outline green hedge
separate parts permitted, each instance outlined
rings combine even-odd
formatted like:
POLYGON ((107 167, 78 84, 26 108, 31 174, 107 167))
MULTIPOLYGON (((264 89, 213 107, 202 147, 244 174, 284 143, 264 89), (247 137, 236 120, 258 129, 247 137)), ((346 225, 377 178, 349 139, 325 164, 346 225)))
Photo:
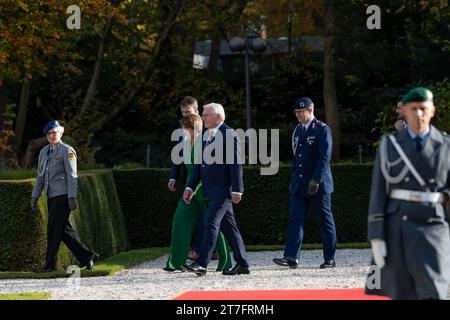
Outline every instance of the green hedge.
MULTIPOLYGON (((170 242, 171 219, 183 189, 179 184, 176 192, 168 192, 167 185, 169 169, 139 169, 137 170, 114 170, 114 177, 128 230, 131 247, 136 248, 156 246, 167 246, 170 242)), ((288 184, 290 173, 290 166, 283 166, 276 176, 261 176, 258 168, 244 168, 244 194, 243 201, 238 205, 234 205, 236 218, 246 244, 283 244, 287 233, 288 215, 288 184)), ((336 223, 338 242, 366 242, 367 214, 372 165, 348 165, 332 165, 333 176, 335 184, 335 191, 332 196, 332 208, 336 223)), ((311 210, 306 226, 304 243, 320 243, 320 231, 311 210)))
POLYGON ((169 169, 134 169, 132 170, 113 170, 114 177, 129 237, 130 245, 133 249, 157 246, 167 246, 170 242, 171 223, 173 214, 179 200, 182 194, 183 189, 183 185, 177 185, 177 192, 170 192, 167 187, 169 173, 169 169))
MULTIPOLYGON (((45 260, 46 242, 46 231, 47 217, 46 198, 41 195, 37 212, 32 212, 29 206, 31 193, 35 180, 27 180, 7 181, 1 180, 0 185, 0 271, 10 271, 14 270, 29 271, 41 266, 45 260)), ((79 181, 78 197, 79 209, 72 213, 70 220, 74 227, 78 232, 82 241, 88 246, 105 257, 113 255, 128 248, 127 234, 112 174, 108 171, 80 174, 79 181)), ((62 245, 58 257, 58 267, 64 267, 76 261, 65 245, 62 245)))
MULTIPOLYGON (((106 257, 128 249, 162 246, 169 246, 172 217, 183 190, 183 186, 178 184, 176 193, 167 190, 168 169, 135 169, 133 170, 93 171, 80 174, 79 183, 79 208, 71 216, 71 221, 86 245, 106 257)), ((47 214, 45 196, 39 199, 39 210, 35 213, 29 209, 29 199, 35 180, 24 180, 10 181, 0 180, 0 271, 28 271, 42 265, 45 255, 47 214)), ((237 221, 247 245, 270 244, 283 244, 286 236, 288 220, 288 186, 290 167, 284 165, 276 176, 261 176, 258 168, 244 168, 245 190, 243 200, 239 205, 234 206, 237 221)), ((368 165, 333 165, 332 170, 335 183, 335 191, 332 196, 332 206, 337 228, 338 242, 366 242, 367 209, 372 166, 368 165)), ((305 243, 321 243, 320 234, 315 218, 309 216, 305 230, 305 243)), ((76 261, 63 244, 58 259, 60 268, 76 261)))

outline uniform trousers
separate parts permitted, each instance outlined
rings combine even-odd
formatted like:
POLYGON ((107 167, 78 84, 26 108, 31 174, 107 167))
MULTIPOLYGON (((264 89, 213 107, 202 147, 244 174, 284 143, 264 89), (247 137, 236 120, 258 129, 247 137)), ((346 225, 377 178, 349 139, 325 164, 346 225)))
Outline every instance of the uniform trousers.
POLYGON ((57 257, 61 242, 63 242, 75 256, 82 266, 86 265, 92 257, 94 253, 89 250, 80 240, 78 233, 74 230, 69 221, 70 211, 67 194, 47 199, 48 209, 47 241, 47 251, 45 263, 45 268, 53 269, 56 270, 57 262, 57 257))

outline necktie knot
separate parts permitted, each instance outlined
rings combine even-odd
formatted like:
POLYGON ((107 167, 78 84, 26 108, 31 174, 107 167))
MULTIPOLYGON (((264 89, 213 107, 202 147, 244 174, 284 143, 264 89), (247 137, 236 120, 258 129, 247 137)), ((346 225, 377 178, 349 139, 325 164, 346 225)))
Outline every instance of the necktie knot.
POLYGON ((422 139, 420 136, 416 136, 414 140, 416 145, 416 150, 420 152, 423 148, 422 139))
POLYGON ((206 143, 207 146, 210 142, 211 144, 212 138, 213 140, 214 135, 212 130, 208 130, 208 137, 206 143))
POLYGON ((302 138, 305 133, 306 131, 306 129, 305 125, 302 125, 300 130, 300 134, 302 138))

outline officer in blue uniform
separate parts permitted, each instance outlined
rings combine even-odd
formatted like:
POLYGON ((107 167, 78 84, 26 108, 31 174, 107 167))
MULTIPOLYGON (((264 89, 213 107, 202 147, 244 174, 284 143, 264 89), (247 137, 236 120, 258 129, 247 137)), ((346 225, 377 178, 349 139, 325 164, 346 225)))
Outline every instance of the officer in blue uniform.
POLYGON ((47 253, 44 267, 35 271, 40 273, 56 271, 57 257, 61 241, 63 241, 78 260, 81 266, 85 266, 89 271, 94 267, 94 260, 100 256, 82 244, 77 233, 72 227, 69 221, 70 212, 77 209, 77 158, 75 150, 69 145, 63 143, 61 139, 65 129, 57 121, 51 120, 45 127, 43 131, 46 136, 49 143, 41 149, 38 162, 38 172, 35 186, 32 192, 31 207, 33 211, 37 211, 37 201, 43 191, 48 200, 47 253))
POLYGON ((288 233, 285 246, 284 257, 272 259, 276 264, 297 269, 304 232, 304 226, 309 207, 312 205, 320 228, 323 245, 324 261, 319 268, 330 268, 335 267, 336 235, 335 225, 331 209, 331 194, 333 190, 333 183, 330 166, 332 147, 332 137, 330 128, 324 123, 314 118, 314 105, 311 99, 307 97, 301 97, 293 106, 294 112, 299 122, 292 135, 293 161, 291 179, 290 178, 289 220, 288 233))

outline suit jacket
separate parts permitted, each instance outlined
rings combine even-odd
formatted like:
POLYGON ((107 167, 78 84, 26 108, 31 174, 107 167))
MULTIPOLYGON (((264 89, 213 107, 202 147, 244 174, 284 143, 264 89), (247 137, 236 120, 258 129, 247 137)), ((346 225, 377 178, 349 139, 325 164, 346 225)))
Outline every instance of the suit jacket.
POLYGON ((45 195, 49 198, 67 194, 69 198, 76 198, 77 194, 77 171, 76 152, 71 146, 66 144, 61 141, 52 152, 50 143, 42 148, 39 155, 38 166, 38 174, 36 178, 36 183, 32 192, 32 197, 38 198, 43 190, 45 195))
MULTIPOLYGON (((219 128, 214 139, 216 139, 217 134, 220 132, 223 138, 222 143, 217 150, 222 152, 224 161, 221 163, 215 163, 209 164, 205 162, 205 158, 202 156, 202 164, 196 164, 192 175, 187 184, 187 187, 194 189, 201 180, 203 189, 203 195, 209 199, 220 199, 231 198, 231 193, 236 192, 243 193, 244 189, 243 184, 243 175, 242 164, 238 163, 240 149, 238 147, 238 141, 234 130, 224 123, 219 128), (233 159, 232 163, 227 163, 226 159, 227 155, 226 150, 227 143, 233 146, 233 159), (232 130, 227 134, 227 130, 232 130), (233 139, 233 141, 228 141, 228 139, 233 139), (232 131, 233 135, 229 135, 232 131)), ((207 146, 207 142, 203 140, 203 145, 202 150, 204 151, 207 146)), ((209 143, 212 148, 214 140, 209 143)), ((232 157, 229 153, 228 157, 232 157)))
MULTIPOLYGON (((419 191, 425 191, 409 170, 406 176, 397 183, 387 183, 381 169, 380 150, 379 146, 374 164, 369 205, 368 228, 368 239, 385 239, 386 230, 385 219, 387 215, 399 212, 408 214, 409 218, 419 222, 425 223, 434 219, 443 221, 445 213, 441 203, 433 204, 393 199, 388 196, 391 189, 403 189, 419 191)), ((418 152, 407 130, 393 133, 398 143, 419 174, 424 180, 430 192, 441 192, 448 191, 450 187, 450 138, 444 135, 434 127, 430 125, 430 132, 421 152, 418 152)), ((394 163, 388 172, 392 177, 398 176, 405 167, 404 161, 398 161, 399 155, 390 141, 387 140, 387 160, 394 163)), ((388 139, 385 135, 382 139, 388 139)))
POLYGON ((301 123, 295 128, 292 138, 292 143, 294 158, 293 157, 290 184, 291 182, 290 191, 291 196, 297 195, 304 196, 308 196, 308 185, 311 180, 317 180, 320 184, 316 195, 328 194, 334 192, 333 182, 330 165, 332 150, 332 137, 330 128, 324 123, 314 118, 305 133, 301 135, 301 123))

